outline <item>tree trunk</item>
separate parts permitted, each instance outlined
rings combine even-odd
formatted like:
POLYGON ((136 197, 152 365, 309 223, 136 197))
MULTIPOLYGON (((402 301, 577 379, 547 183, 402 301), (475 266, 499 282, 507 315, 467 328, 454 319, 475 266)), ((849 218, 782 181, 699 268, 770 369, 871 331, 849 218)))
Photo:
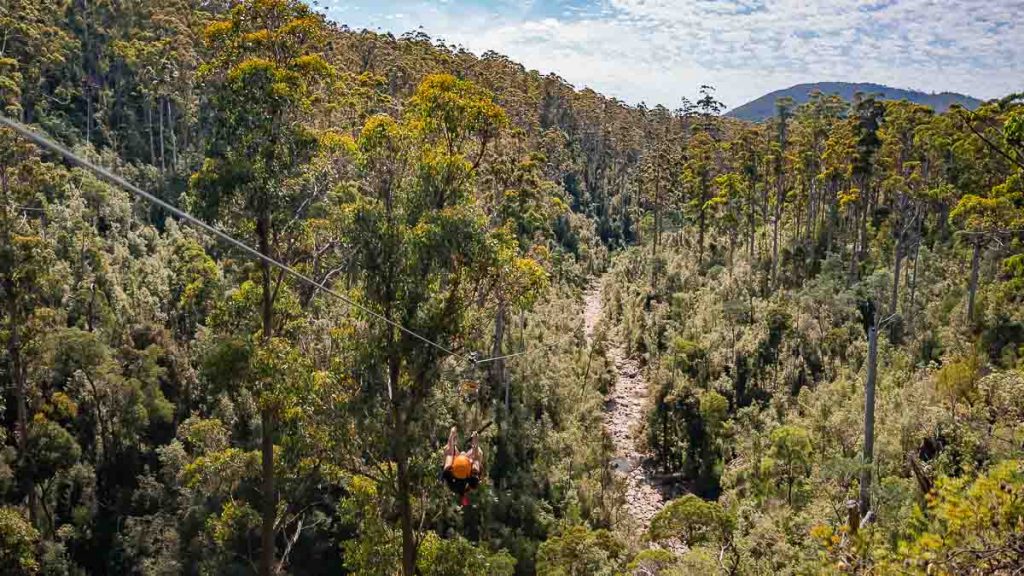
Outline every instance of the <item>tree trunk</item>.
POLYGON ((755 256, 755 238, 756 234, 755 225, 755 206, 754 197, 756 193, 752 189, 748 209, 749 245, 748 249, 751 265, 752 267, 755 256))
POLYGON ((108 433, 112 428, 103 412, 101 397, 99 390, 94 381, 87 373, 84 377, 88 385, 93 397, 95 411, 95 415, 99 440, 99 449, 102 454, 98 459, 105 467, 113 450, 113 433, 108 433))
POLYGON ((182 105, 183 109, 182 114, 183 121, 182 126, 182 143, 181 148, 183 152, 187 152, 189 149, 190 124, 189 122, 192 98, 192 92, 190 88, 186 93, 186 97, 183 100, 182 105))
POLYGON ((152 102, 150 101, 147 106, 147 128, 149 141, 150 155, 150 164, 154 166, 156 165, 156 156, 154 135, 152 115, 152 102))
POLYGON ((858 275, 858 269, 860 246, 860 227, 861 215, 866 211, 864 199, 862 198, 857 201, 856 210, 853 219, 853 241, 850 259, 850 264, 848 282, 850 284, 854 283, 857 279, 858 275))
POLYGON ((661 436, 662 440, 660 450, 661 448, 663 468, 666 473, 671 472, 671 466, 669 450, 668 423, 667 406, 664 406, 661 412, 662 435, 661 436))
POLYGON ((894 257, 893 280, 890 303, 889 310, 889 314, 896 314, 898 306, 898 298, 903 256, 903 251, 902 240, 897 240, 894 250, 894 257))
MULTIPOLYGON (((12 382, 13 380, 16 409, 16 443, 19 459, 24 461, 33 457, 26 452, 28 418, 26 382, 26 376, 21 354, 20 332, 17 299, 9 278, 5 278, 6 289, 11 290, 8 294, 8 353, 12 382)), ((30 484, 28 493, 30 522, 36 527, 36 499, 35 486, 30 484)))
POLYGON ((794 204, 793 211, 795 219, 795 230, 793 236, 794 243, 799 243, 802 238, 803 224, 802 219, 803 212, 797 200, 794 204))
POLYGON ((919 236, 916 242, 913 260, 912 273, 909 285, 910 294, 909 297, 909 302, 907 310, 908 330, 909 330, 915 315, 914 313, 916 301, 916 292, 918 265, 920 254, 920 247, 922 240, 919 236))
POLYGON ((828 215, 824 214, 823 208, 823 222, 825 227, 825 233, 826 237, 825 244, 825 254, 829 253, 832 249, 833 236, 835 228, 838 226, 838 208, 836 200, 837 193, 830 184, 829 191, 829 196, 828 215))
POLYGON ((173 171, 178 166, 178 146, 176 130, 176 123, 172 107, 169 98, 165 102, 167 111, 169 130, 169 134, 171 142, 171 167, 173 171))
POLYGON ((875 394, 877 361, 877 336, 878 326, 875 319, 871 319, 871 323, 868 332, 868 361, 865 394, 864 441, 862 469, 860 479, 860 511, 862 516, 866 515, 871 508, 870 493, 870 487, 872 479, 874 431, 875 394))
POLYGON ((766 177, 761 195, 761 219, 764 223, 768 222, 769 207, 770 185, 769 179, 766 177))
POLYGON ((403 399, 406 397, 399 385, 401 365, 401 359, 397 353, 393 328, 390 339, 392 352, 388 355, 389 385, 393 392, 391 403, 392 426, 394 431, 392 449, 396 467, 396 489, 402 536, 402 572, 404 576, 414 576, 416 571, 417 547, 413 522, 413 514, 411 502, 411 479, 409 475, 409 443, 407 424, 402 412, 403 399))
POLYGON ((734 265, 734 256, 735 248, 737 237, 735 230, 730 230, 729 235, 729 261, 730 277, 732 273, 732 269, 734 265))
POLYGON ((654 232, 652 244, 650 278, 650 290, 653 295, 656 289, 656 268, 657 252, 660 234, 659 227, 660 218, 659 211, 656 202, 654 210, 654 232))
POLYGON ((161 174, 162 175, 166 172, 165 153, 164 121, 164 109, 159 99, 158 102, 158 111, 159 133, 160 164, 161 174))
POLYGON ((399 509, 401 521, 402 541, 402 569, 404 576, 414 576, 416 569, 417 549, 414 531, 410 495, 411 490, 408 469, 408 459, 405 448, 400 446, 397 467, 397 476, 399 495, 399 509))
MULTIPOLYGON (((496 421, 499 433, 499 441, 501 448, 494 454, 504 462, 509 436, 507 422, 510 415, 510 383, 505 373, 505 361, 497 358, 491 365, 492 393, 496 399, 501 395, 503 399, 503 409, 496 410, 496 421)), ((493 340, 492 357, 502 356, 504 348, 503 343, 506 329, 507 315, 506 303, 503 294, 499 299, 496 313, 493 340)), ((499 488, 504 486, 505 477, 496 478, 499 488)), ((587 380, 584 376, 584 386, 587 380)))
POLYGON ((785 162, 786 126, 785 119, 782 119, 780 130, 780 157, 778 167, 778 173, 776 179, 776 203, 774 209, 773 251, 772 280, 771 285, 773 291, 778 289, 779 253, 780 233, 780 229, 784 212, 784 206, 786 195, 785 172, 785 162))
MULTIPOLYGON (((494 392, 503 392, 503 397, 505 412, 507 414, 510 408, 510 394, 508 381, 505 377, 504 368, 504 359, 497 359, 492 364, 492 376, 494 384, 494 392)), ((493 341, 492 356, 497 357, 502 356, 503 344, 503 338, 505 330, 506 315, 506 311, 504 298, 499 300, 496 314, 493 341)))
POLYGON ((932 234, 932 243, 930 247, 933 251, 937 243, 941 242, 946 240, 949 234, 948 229, 948 223, 949 207, 946 203, 942 203, 939 209, 938 218, 938 230, 937 234, 932 234))
MULTIPOLYGON (((260 576, 269 576, 273 575, 276 552, 275 547, 275 531, 277 500, 275 481, 273 436, 276 422, 276 415, 271 407, 264 407, 261 412, 262 437, 261 442, 262 490, 260 576)), ((271 289, 271 266, 267 261, 261 261, 262 275, 262 345, 268 345, 273 334, 273 295, 271 289)), ((263 213, 257 220, 257 232, 259 239, 259 250, 265 255, 272 257, 270 250, 270 229, 271 223, 269 214, 263 213)))
POLYGON ((87 144, 92 144, 91 138, 92 130, 92 106, 91 89, 87 84, 83 90, 87 106, 86 129, 86 138, 87 144))
POLYGON ((817 210, 817 200, 816 187, 812 178, 808 187, 808 208, 806 228, 806 232, 807 240, 809 244, 813 243, 814 239, 815 226, 817 210))
MULTIPOLYGON (((390 404, 390 415, 392 435, 390 447, 391 456, 396 464, 396 496, 399 512, 402 536, 402 573, 406 576, 414 576, 416 568, 417 547, 413 523, 411 501, 411 480, 409 476, 409 443, 407 423, 403 414, 403 403, 408 394, 400 387, 401 357, 398 351, 399 339, 394 328, 389 328, 387 346, 388 378, 388 400, 390 404)), ((385 318, 392 321, 393 313, 393 292, 388 290, 389 302, 385 307, 385 318)))
POLYGON ((777 207, 773 220, 773 253, 771 279, 771 290, 777 290, 778 286, 779 250, 779 236, 781 216, 781 211, 777 207))
POLYGON ((661 200, 661 172, 659 167, 655 173, 656 180, 655 185, 654 208, 654 239, 656 247, 660 243, 661 225, 661 211, 662 207, 661 200))
POLYGON ((852 535, 856 535, 859 529, 861 516, 858 512, 858 507, 856 501, 847 501, 847 506, 848 518, 847 523, 848 529, 848 533, 852 535))
POLYGON ((975 314, 975 299, 979 276, 979 270, 981 246, 980 238, 974 238, 971 266, 971 270, 968 288, 967 322, 973 325, 975 314))
MULTIPOLYGON (((6 301, 8 328, 7 348, 10 376, 14 390, 16 410, 16 443, 19 459, 24 461, 31 457, 26 450, 28 417, 26 385, 26 372, 22 361, 21 350, 18 293, 14 281, 13 254, 9 254, 3 261, 5 265, 2 271, 6 301)), ((5 167, 0 167, 3 196, 0 200, 3 219, 3 230, 1 252, 12 252, 10 217, 8 213, 9 183, 5 167)), ((33 526, 37 526, 37 510, 35 485, 30 483, 28 487, 28 502, 30 522, 33 526)))
POLYGON ((261 576, 272 576, 275 559, 275 534, 274 525, 276 521, 276 502, 274 464, 274 451, 273 436, 276 417, 270 407, 264 407, 261 412, 262 437, 261 445, 262 483, 261 491, 263 496, 262 507, 260 572, 261 576))
MULTIPOLYGON (((705 211, 702 206, 700 210, 699 222, 698 245, 698 267, 702 265, 703 261, 704 241, 705 237, 706 219, 705 211)), ((703 197, 702 202, 703 204, 703 197)))

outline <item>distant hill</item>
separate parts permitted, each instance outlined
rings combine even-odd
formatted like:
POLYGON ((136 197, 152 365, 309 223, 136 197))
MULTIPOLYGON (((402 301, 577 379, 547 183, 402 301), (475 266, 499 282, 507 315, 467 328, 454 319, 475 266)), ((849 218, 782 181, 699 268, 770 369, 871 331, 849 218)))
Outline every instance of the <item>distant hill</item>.
POLYGON ((774 91, 726 112, 726 116, 756 122, 764 120, 775 114, 775 103, 777 99, 787 96, 792 97, 798 104, 806 102, 809 94, 816 90, 826 94, 837 94, 846 100, 852 100, 855 93, 860 92, 867 94, 881 94, 886 100, 906 100, 931 107, 938 112, 945 112, 953 103, 958 103, 969 109, 977 108, 983 102, 973 97, 951 92, 931 93, 901 89, 883 85, 870 83, 821 82, 800 84, 785 89, 774 91))

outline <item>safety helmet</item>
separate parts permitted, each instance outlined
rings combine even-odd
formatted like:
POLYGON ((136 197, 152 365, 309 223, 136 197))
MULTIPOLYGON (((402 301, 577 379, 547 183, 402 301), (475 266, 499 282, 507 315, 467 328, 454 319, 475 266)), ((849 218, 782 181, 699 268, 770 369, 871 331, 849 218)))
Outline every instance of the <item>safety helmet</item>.
POLYGON ((451 469, 453 476, 458 479, 465 479, 470 476, 472 469, 472 463, 469 457, 463 454, 459 454, 454 459, 451 469))

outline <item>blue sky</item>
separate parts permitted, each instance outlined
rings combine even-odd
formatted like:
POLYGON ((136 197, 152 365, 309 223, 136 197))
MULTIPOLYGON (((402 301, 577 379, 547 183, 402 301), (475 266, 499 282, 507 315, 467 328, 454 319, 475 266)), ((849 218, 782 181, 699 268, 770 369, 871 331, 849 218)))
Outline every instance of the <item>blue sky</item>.
POLYGON ((701 83, 715 85, 719 98, 731 108, 772 90, 803 82, 831 80, 873 82, 928 91, 951 90, 989 99, 1024 89, 1024 0, 437 0, 318 0, 331 19, 352 27, 399 33, 418 29, 479 54, 492 49, 543 73, 554 72, 579 87, 587 86, 633 104, 641 102, 677 107, 682 96, 693 97, 701 83))

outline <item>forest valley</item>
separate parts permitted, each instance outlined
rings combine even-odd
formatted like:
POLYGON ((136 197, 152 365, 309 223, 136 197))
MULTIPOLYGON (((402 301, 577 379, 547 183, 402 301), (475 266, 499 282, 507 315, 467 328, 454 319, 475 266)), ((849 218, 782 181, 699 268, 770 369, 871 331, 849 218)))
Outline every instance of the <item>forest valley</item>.
POLYGON ((493 51, 479 56, 415 33, 396 38, 333 24, 297 0, 7 0, 0 5, 0 105, 4 113, 340 293, 359 308, 261 263, 3 128, 0 135, 0 574, 358 574, 362 575, 1019 574, 1024 556, 1024 102, 1020 95, 942 114, 909 103, 817 94, 804 106, 780 99, 775 119, 758 125, 725 118, 710 86, 676 110, 628 105, 524 68, 493 51), (623 479, 611 469, 612 443, 601 427, 604 399, 616 379, 607 351, 613 341, 637 361, 650 390, 637 438, 651 470, 677 494, 643 527, 625 513, 623 479), (463 509, 437 478, 449 427, 467 434, 485 422, 486 480, 463 509), (591 345, 582 325, 583 293, 600 285, 603 305, 591 345), (379 316, 425 336, 440 348, 387 324, 379 316), (484 364, 466 360, 522 353, 484 364))

